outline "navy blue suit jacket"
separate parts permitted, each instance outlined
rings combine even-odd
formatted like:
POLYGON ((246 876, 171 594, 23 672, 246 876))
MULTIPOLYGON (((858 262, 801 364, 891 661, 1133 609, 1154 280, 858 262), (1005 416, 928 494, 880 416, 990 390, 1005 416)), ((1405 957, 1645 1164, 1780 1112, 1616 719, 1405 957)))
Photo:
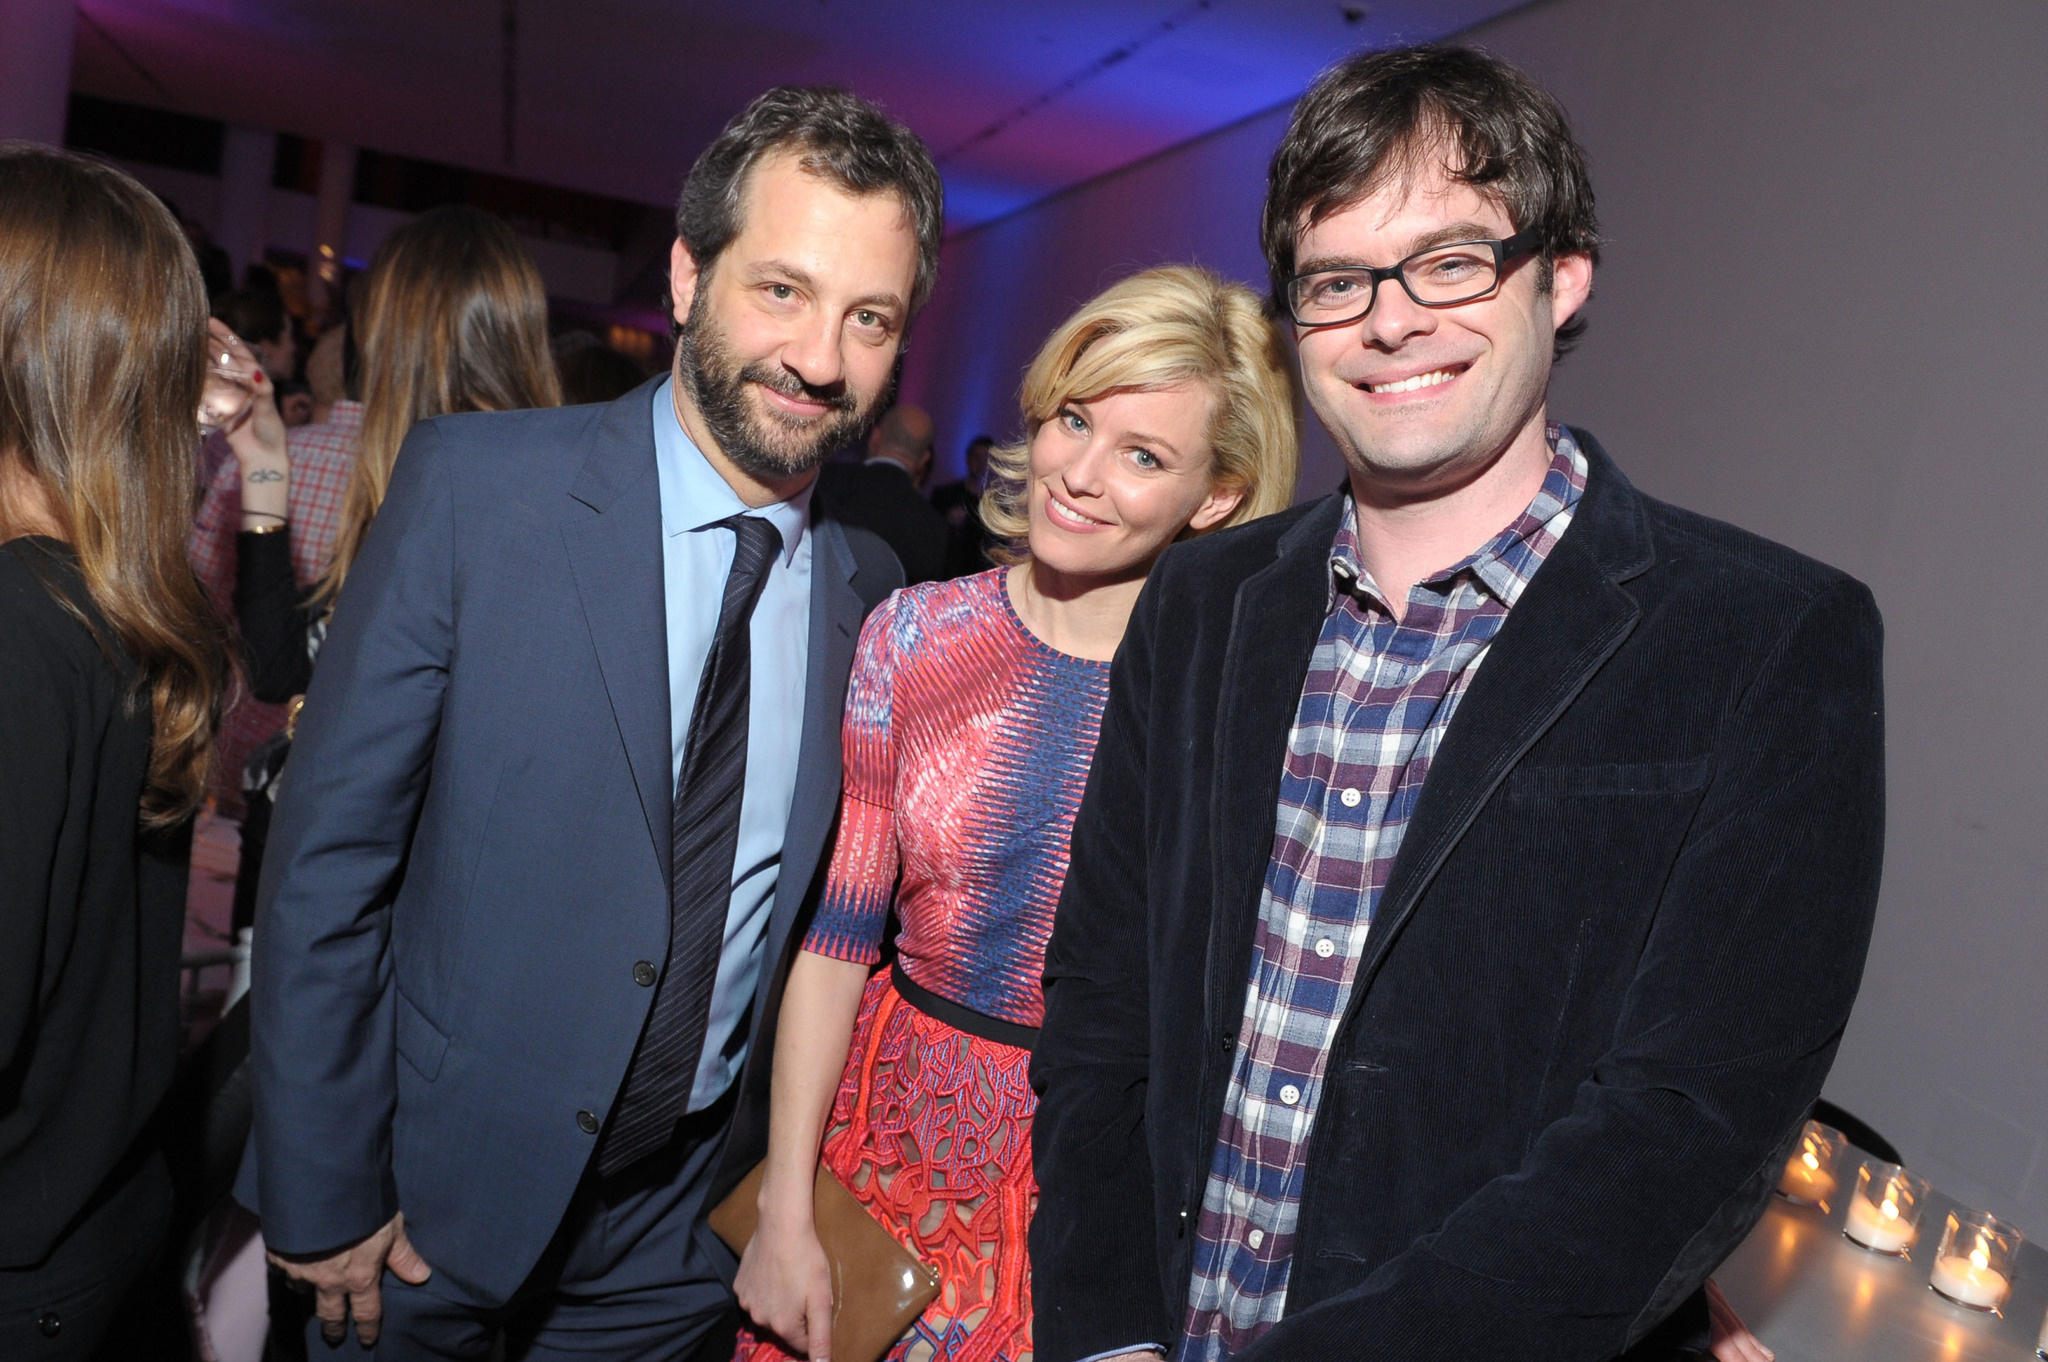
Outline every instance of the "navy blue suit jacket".
MULTIPOLYGON (((271 1248, 292 1254, 334 1250, 373 1231, 403 1209, 412 1241, 429 1263, 485 1301, 502 1300, 526 1277, 557 1227, 597 1142, 585 1127, 609 1115, 656 992, 635 982, 635 962, 666 960, 669 936, 671 749, 659 501, 649 394, 646 386, 609 405, 441 418, 415 428, 398 460, 390 492, 349 578, 313 680, 275 812, 258 901, 254 974, 255 1168, 243 1170, 271 1248)), ((735 1129, 714 1182, 721 1191, 761 1157, 775 1002, 819 869, 840 794, 840 716, 856 635, 866 611, 902 582, 899 566, 877 538, 814 514, 809 670, 799 765, 735 1129)))

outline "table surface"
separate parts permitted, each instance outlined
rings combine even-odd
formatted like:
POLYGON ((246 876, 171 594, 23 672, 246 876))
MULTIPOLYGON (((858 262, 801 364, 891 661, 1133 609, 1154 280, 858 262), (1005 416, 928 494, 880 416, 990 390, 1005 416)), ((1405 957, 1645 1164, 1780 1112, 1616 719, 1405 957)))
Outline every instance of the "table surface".
POLYGON ((1800 1207, 1775 1196, 1759 1224, 1714 1275, 1726 1297, 1781 1362, 1830 1362, 1851 1357, 1879 1362, 2032 1362, 2048 1303, 2048 1250, 2028 1241, 2019 1256, 2012 1294, 2001 1317, 1953 1305, 1927 1287, 1933 1252, 1954 1202, 1935 1191, 1928 1199, 1911 1260, 1868 1253, 1841 1234, 1848 1196, 1838 1191, 1828 1208, 1800 1207))

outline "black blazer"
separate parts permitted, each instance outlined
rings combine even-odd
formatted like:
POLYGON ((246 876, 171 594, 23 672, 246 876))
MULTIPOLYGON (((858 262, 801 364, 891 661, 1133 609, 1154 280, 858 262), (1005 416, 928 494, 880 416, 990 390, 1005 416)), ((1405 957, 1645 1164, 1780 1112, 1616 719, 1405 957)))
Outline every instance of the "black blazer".
POLYGON ((91 601, 71 550, 54 539, 19 538, 0 546, 0 1268, 29 1267, 45 1259, 88 1202, 138 1165, 143 1132, 172 1078, 179 1042, 178 979, 191 827, 145 837, 137 821, 153 737, 149 698, 137 689, 138 672, 91 601), (58 603, 54 589, 79 609, 85 620, 58 603))
POLYGON ((260 533, 244 531, 237 534, 235 613, 241 641, 241 654, 251 692, 257 700, 276 705, 306 692, 313 668, 309 640, 313 619, 312 592, 297 585, 289 532, 260 533))
POLYGON ((892 461, 879 460, 867 463, 829 463, 821 470, 815 502, 845 524, 866 527, 886 542, 902 564, 906 581, 911 585, 948 576, 951 531, 943 514, 920 493, 907 472, 892 461))
MULTIPOLYGON (((1380 902, 1312 1133, 1286 1317, 1242 1358, 1591 1359, 1618 1356, 1689 1299, 1760 1214, 1792 1132, 1823 1085, 1861 976, 1883 849, 1880 622, 1869 591, 1846 575, 1747 533, 1640 496, 1589 436, 1577 431, 1591 470, 1575 519, 1504 624, 1444 738, 1380 902)), ((1031 1233, 1040 1362, 1179 1335, 1201 1201, 1236 1044, 1287 736, 1325 610, 1328 553, 1342 508, 1338 497, 1170 550, 1151 576, 1123 644, 1047 961, 1048 1006, 1032 1072, 1042 1096, 1033 1139, 1042 1199, 1031 1233)))

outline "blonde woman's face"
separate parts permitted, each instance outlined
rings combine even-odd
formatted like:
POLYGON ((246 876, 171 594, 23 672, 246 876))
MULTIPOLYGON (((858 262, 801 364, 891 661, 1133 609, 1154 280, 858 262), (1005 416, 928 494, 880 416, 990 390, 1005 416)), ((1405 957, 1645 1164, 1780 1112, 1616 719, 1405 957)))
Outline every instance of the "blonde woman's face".
POLYGON ((1157 390, 1116 392, 1084 402, 1071 402, 1040 425, 1030 444, 1029 548, 1033 559, 1063 575, 1124 578, 1144 575, 1161 552, 1185 529, 1204 530, 1226 520, 1243 496, 1242 489, 1216 487, 1208 435, 1215 395, 1207 384, 1187 384, 1157 390))

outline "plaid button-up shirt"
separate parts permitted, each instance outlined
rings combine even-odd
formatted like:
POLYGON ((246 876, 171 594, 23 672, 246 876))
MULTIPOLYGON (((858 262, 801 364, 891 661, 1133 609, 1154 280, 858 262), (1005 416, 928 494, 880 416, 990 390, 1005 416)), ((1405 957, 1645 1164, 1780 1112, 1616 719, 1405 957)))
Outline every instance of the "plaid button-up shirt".
MULTIPOLYGON (((294 570, 300 586, 310 588, 323 575, 333 554, 346 490, 355 462, 363 418, 361 403, 339 400, 325 423, 288 429, 286 436, 289 462, 288 515, 294 570)), ((212 605, 232 626, 237 569, 236 536, 241 525, 240 464, 230 456, 217 465, 188 536, 188 555, 212 605)), ((219 730, 211 791, 230 814, 240 809, 244 763, 252 752, 284 727, 285 706, 261 703, 238 687, 219 730)))
POLYGON ((1180 1356, 1183 1362, 1211 1362, 1246 1346, 1282 1317, 1289 1283, 1307 1148, 1323 1089, 1325 1062, 1345 1012, 1377 904, 1442 735, 1508 612, 1569 524, 1586 477, 1586 460, 1562 426, 1547 428, 1553 457, 1539 492, 1521 516, 1469 558, 1413 587, 1402 620, 1393 619, 1359 554, 1355 505, 1348 503, 1331 552, 1328 611, 1301 695, 1280 788, 1275 841, 1263 892, 1234 1067, 1201 1209, 1180 1356))

